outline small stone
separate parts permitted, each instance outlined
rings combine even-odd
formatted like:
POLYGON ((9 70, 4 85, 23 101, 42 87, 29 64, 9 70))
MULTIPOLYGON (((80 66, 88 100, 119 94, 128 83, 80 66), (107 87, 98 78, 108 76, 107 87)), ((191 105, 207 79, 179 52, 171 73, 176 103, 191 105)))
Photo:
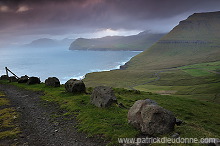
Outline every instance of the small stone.
POLYGON ((121 108, 127 108, 121 103, 120 103, 117 105, 121 108))
POLYGON ((174 138, 178 138, 180 135, 177 133, 175 133, 170 137, 174 138))
POLYGON ((174 123, 178 126, 179 126, 184 122, 182 120, 178 119, 176 119, 176 123, 174 123))

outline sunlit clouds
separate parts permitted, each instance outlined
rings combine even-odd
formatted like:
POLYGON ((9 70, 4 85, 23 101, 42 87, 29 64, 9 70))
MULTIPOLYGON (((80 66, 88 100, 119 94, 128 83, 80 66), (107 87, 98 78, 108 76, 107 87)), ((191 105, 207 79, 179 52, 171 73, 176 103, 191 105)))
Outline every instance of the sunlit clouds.
POLYGON ((8 6, 3 5, 1 6, 0 4, 0 12, 7 13, 5 12, 10 12, 10 10, 8 6))
POLYGON ((8 12, 13 13, 22 13, 30 10, 30 8, 26 5, 20 5, 16 7, 12 7, 5 5, 1 5, 0 3, 0 13, 10 13, 8 12))
POLYGON ((28 6, 22 5, 20 6, 19 6, 16 12, 18 13, 22 13, 30 10, 30 8, 28 6))

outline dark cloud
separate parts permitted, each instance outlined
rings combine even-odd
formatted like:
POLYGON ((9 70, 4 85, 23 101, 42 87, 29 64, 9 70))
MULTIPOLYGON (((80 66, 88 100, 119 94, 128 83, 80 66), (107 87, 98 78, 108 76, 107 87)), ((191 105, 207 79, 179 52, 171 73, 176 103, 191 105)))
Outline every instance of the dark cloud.
POLYGON ((62 34, 74 32, 92 31, 101 28, 124 29, 137 29, 141 30, 150 29, 152 30, 167 31, 181 19, 195 12, 214 11, 219 10, 220 0, 0 0, 0 35, 7 35, 42 34, 62 34))

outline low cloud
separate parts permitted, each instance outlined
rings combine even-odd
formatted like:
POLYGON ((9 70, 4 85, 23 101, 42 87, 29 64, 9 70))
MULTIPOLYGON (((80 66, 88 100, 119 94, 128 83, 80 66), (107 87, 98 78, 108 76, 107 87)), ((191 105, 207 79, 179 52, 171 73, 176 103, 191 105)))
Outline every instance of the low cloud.
POLYGON ((18 13, 22 13, 30 10, 31 9, 27 6, 24 5, 20 6, 19 6, 16 12, 18 13))
POLYGON ((0 4, 0 12, 5 13, 10 12, 11 11, 8 6, 3 5, 1 6, 0 4))

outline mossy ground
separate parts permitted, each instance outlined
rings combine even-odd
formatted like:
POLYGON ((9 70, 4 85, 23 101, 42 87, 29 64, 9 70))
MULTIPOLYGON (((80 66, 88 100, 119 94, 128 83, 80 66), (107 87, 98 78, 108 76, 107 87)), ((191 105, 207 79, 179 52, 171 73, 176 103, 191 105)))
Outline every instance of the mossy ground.
POLYGON ((10 106, 10 103, 8 99, 6 99, 4 93, 0 92, 0 140, 3 140, 9 138, 15 138, 20 131, 19 127, 18 127, 16 119, 19 117, 18 113, 16 112, 14 108, 10 106))

